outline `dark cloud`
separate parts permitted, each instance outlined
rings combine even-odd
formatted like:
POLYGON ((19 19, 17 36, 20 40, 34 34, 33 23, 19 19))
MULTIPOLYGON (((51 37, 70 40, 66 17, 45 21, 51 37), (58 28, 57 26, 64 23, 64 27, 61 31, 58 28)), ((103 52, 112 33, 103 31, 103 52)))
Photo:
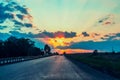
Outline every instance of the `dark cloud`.
POLYGON ((25 25, 21 22, 16 20, 13 20, 13 21, 16 26, 20 26, 20 27, 25 25))
POLYGON ((24 25, 27 27, 31 27, 34 26, 30 23, 25 23, 24 25))
POLYGON ((23 20, 24 16, 25 15, 17 14, 16 15, 19 19, 23 20))
POLYGON ((120 33, 117 33, 116 36, 119 37, 120 37, 120 33))
POLYGON ((99 39, 106 40, 106 38, 102 37, 99 39))
POLYGON ((2 23, 7 19, 13 19, 14 18, 12 13, 5 13, 7 12, 5 11, 9 11, 9 7, 3 5, 3 3, 0 3, 0 23, 2 23), (6 9, 7 9, 8 10, 6 10, 6 9))
POLYGON ((28 14, 27 8, 25 8, 22 6, 16 5, 15 8, 16 9, 22 13, 24 14, 28 14))
POLYGON ((1 30, 7 27, 8 26, 1 26, 0 24, 0 30, 1 30))
MULTIPOLYGON (((103 51, 112 51, 112 47, 114 47, 115 51, 120 51, 120 33, 115 33, 117 34, 113 33, 109 33, 111 34, 104 35, 104 36, 100 38, 105 41, 93 41, 95 40, 87 41, 73 42, 68 46, 59 46, 56 48, 63 49, 80 49, 93 50, 97 49, 103 51)), ((98 34, 97 34, 98 36, 100 35, 98 34)))
POLYGON ((117 40, 117 38, 120 38, 120 33, 115 33, 117 34, 113 33, 115 34, 111 34, 103 35, 105 36, 101 38, 101 39, 109 41, 113 40, 117 40))
POLYGON ((82 32, 82 35, 85 37, 91 36, 86 32, 82 32))
POLYGON ((93 34, 96 36, 100 36, 100 34, 96 33, 93 34))
MULTIPOLYGON (((27 8, 19 3, 16 2, 18 1, 12 0, 8 0, 10 1, 3 0, 5 1, 0 2, 0 24, 4 24, 3 23, 7 21, 5 20, 8 20, 15 23, 14 24, 13 26, 16 26, 14 27, 19 26, 19 28, 22 27, 32 27, 32 24, 30 20, 29 21, 29 17, 26 17, 26 19, 30 22, 26 23, 25 24, 24 16, 31 16, 29 13, 27 8)), ((9 26, 10 25, 6 26, 9 27, 9 26)), ((4 28, 6 28, 5 26, 4 28)))
POLYGON ((104 37, 109 37, 111 35, 106 34, 108 35, 104 35, 104 37))
POLYGON ((106 25, 110 25, 115 24, 114 17, 114 15, 110 14, 108 15, 107 15, 99 19, 96 24, 99 25, 97 24, 106 25))
POLYGON ((69 32, 71 33, 67 32, 64 32, 66 38, 69 38, 76 37, 76 32, 69 32))
POLYGON ((119 40, 114 40, 112 41, 100 41, 98 42, 90 41, 76 42, 72 43, 70 46, 60 46, 56 48, 63 49, 80 49, 93 50, 97 49, 103 51, 112 51, 112 48, 113 46, 116 51, 120 51, 120 46, 119 48, 120 42, 119 40))
POLYGON ((21 36, 35 38, 55 38, 60 36, 61 34, 61 33, 65 35, 66 36, 62 36, 65 38, 69 38, 76 37, 76 33, 74 32, 63 32, 59 31, 57 32, 50 32, 44 31, 37 34, 31 33, 32 32, 26 33, 21 33, 17 31, 10 31, 10 32, 12 35, 21 36))
POLYGON ((37 37, 41 37, 45 38, 43 37, 56 38, 57 37, 61 38, 62 37, 67 38, 71 38, 76 37, 76 32, 64 32, 60 31, 54 32, 49 32, 46 31, 42 32, 38 34, 37 33, 37 37))
POLYGON ((62 37, 69 38, 76 37, 76 32, 70 32, 64 31, 66 32, 61 31, 57 31, 57 32, 52 33, 53 37, 62 37))
POLYGON ((97 22, 102 23, 110 18, 109 16, 106 16, 104 17, 97 22))

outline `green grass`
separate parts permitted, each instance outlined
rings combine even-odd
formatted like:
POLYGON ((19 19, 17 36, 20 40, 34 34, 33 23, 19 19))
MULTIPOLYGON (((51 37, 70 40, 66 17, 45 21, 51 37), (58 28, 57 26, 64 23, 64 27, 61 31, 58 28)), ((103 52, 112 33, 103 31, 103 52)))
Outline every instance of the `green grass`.
POLYGON ((86 64, 92 67, 101 71, 109 74, 116 77, 120 78, 119 74, 120 76, 120 54, 100 54, 96 55, 86 54, 68 54, 65 56, 71 59, 74 59, 81 62, 86 64))

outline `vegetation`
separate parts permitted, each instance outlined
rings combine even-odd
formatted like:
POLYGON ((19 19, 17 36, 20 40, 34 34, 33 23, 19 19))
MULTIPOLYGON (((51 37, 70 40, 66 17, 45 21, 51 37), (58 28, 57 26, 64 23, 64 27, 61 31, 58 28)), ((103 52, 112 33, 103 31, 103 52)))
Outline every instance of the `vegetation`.
POLYGON ((35 47, 34 42, 29 39, 25 38, 19 38, 19 39, 15 37, 12 36, 10 37, 5 41, 0 41, 0 58, 14 57, 27 56, 33 56, 46 55, 44 54, 50 53, 51 49, 47 44, 47 47, 45 47, 45 51, 44 51, 39 48, 35 47))
POLYGON ((116 77, 120 78, 120 75, 119 77, 120 73, 120 54, 119 53, 113 54, 109 53, 105 54, 107 53, 96 54, 98 55, 92 55, 95 53, 91 54, 90 53, 88 54, 67 54, 66 57, 70 58, 68 59, 73 59, 79 61, 88 65, 103 72, 111 75, 116 77))
POLYGON ((51 50, 50 46, 46 44, 44 48, 45 53, 50 54, 51 54, 51 50))

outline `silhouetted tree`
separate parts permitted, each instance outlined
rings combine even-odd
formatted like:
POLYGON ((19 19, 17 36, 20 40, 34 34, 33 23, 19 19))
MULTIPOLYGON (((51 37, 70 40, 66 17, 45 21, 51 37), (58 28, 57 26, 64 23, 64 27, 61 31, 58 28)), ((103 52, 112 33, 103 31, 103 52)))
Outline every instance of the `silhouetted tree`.
POLYGON ((0 58, 5 56, 4 53, 4 47, 3 43, 5 42, 1 41, 0 42, 0 58))
POLYGON ((115 54, 115 51, 113 47, 112 48, 112 54, 115 54))
MULTIPOLYGON (((25 38, 19 38, 19 39, 15 37, 12 36, 10 37, 5 41, 0 41, 0 58, 11 57, 27 56, 34 56, 43 55, 41 50, 39 48, 35 47, 34 42, 29 39, 25 38)), ((48 53, 50 51, 48 48, 48 53)))
POLYGON ((50 46, 46 44, 44 47, 44 50, 46 54, 51 54, 50 50, 51 52, 51 50, 50 46))
POLYGON ((55 52, 55 55, 59 55, 59 53, 57 52, 55 52))
POLYGON ((43 49, 41 49, 41 55, 43 56, 45 54, 43 49))
POLYGON ((19 47, 18 47, 21 52, 23 56, 30 56, 28 52, 29 52, 30 49, 34 48, 34 42, 29 39, 20 38, 18 42, 20 43, 18 43, 19 47))
POLYGON ((9 37, 4 43, 5 55, 7 57, 15 57, 19 54, 16 53, 18 52, 17 47, 17 38, 13 37, 9 37))
POLYGON ((42 50, 41 52, 40 48, 35 47, 31 47, 30 49, 29 47, 28 54, 30 56, 37 56, 42 55, 42 50))
POLYGON ((67 52, 63 52, 64 56, 66 53, 67 52))
POLYGON ((93 53, 93 55, 97 55, 98 54, 98 50, 94 50, 93 53))

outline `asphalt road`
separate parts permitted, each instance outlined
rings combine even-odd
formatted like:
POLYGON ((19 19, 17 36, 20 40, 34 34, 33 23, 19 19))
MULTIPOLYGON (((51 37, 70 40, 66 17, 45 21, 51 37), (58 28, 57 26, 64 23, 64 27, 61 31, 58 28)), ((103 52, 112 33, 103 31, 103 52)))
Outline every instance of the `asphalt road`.
POLYGON ((118 79, 114 79, 114 78, 102 73, 91 68, 85 65, 81 64, 78 64, 82 66, 77 67, 79 66, 77 66, 73 63, 67 59, 63 56, 51 56, 53 57, 49 57, 38 59, 22 62, 8 65, 0 66, 0 80, 116 80, 118 79))

